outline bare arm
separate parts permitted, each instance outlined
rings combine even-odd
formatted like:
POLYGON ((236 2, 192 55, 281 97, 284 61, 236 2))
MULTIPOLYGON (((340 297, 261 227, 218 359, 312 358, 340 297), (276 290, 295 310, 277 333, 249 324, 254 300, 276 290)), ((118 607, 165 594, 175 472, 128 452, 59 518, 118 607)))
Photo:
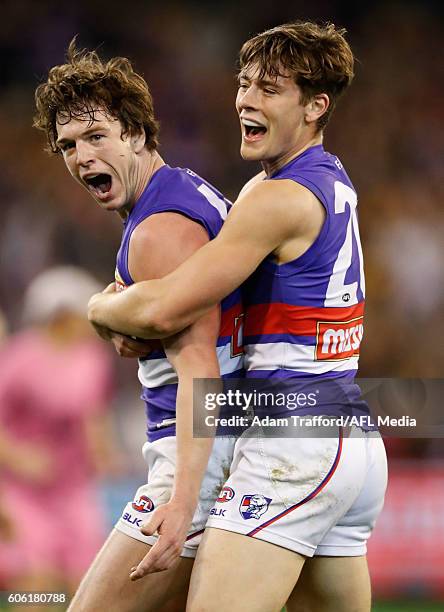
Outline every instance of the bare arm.
POLYGON ((195 321, 243 282, 267 255, 278 251, 287 241, 300 239, 303 243, 307 236, 316 236, 322 224, 319 210, 322 206, 307 189, 291 181, 260 181, 239 197, 218 237, 200 249, 173 272, 162 279, 134 285, 121 294, 107 295, 98 294, 90 300, 89 316, 92 321, 123 333, 143 338, 162 338, 177 332, 195 321))
POLYGON ((262 171, 260 172, 254 176, 244 185, 239 193, 238 199, 242 196, 257 183, 262 181, 265 180, 266 176, 267 176, 265 172, 266 171, 262 171))
MULTIPOLYGON (((178 388, 176 404, 176 434, 177 453, 173 493, 169 503, 157 508, 144 528, 146 533, 160 532, 161 537, 143 561, 143 574, 132 574, 133 580, 151 571, 158 571, 168 568, 181 552, 199 496, 201 482, 212 446, 212 439, 193 439, 193 378, 218 378, 220 374, 216 351, 216 344, 219 328, 219 307, 214 307, 202 318, 180 333, 163 341, 167 356, 178 376, 178 388)), ((136 282, 148 278, 158 278, 176 268, 180 263, 209 240, 206 231, 192 220, 175 213, 160 213, 149 218, 140 224, 131 238, 129 256, 129 269, 132 277, 136 282)))
POLYGON ((158 507, 141 529, 145 535, 152 535, 157 532, 162 536, 136 567, 132 568, 130 576, 132 580, 137 580, 149 573, 168 569, 181 553, 199 497, 201 482, 207 465, 213 442, 211 438, 193 438, 193 378, 215 378, 219 376, 219 366, 214 348, 219 327, 218 313, 213 310, 195 324, 165 343, 165 348, 168 358, 175 368, 179 379, 177 398, 176 425, 176 467, 172 497, 168 503, 158 507))
POLYGON ((165 350, 169 360, 175 369, 179 379, 177 398, 176 430, 181 434, 177 439, 177 457, 173 499, 189 506, 194 511, 199 496, 201 480, 207 464, 210 451, 213 443, 212 439, 205 439, 193 438, 193 379, 198 378, 220 378, 220 369, 215 348, 217 341, 220 323, 219 313, 218 309, 214 309, 197 322, 182 332, 171 338, 164 341, 165 350), (194 455, 190 452, 193 446, 194 455))

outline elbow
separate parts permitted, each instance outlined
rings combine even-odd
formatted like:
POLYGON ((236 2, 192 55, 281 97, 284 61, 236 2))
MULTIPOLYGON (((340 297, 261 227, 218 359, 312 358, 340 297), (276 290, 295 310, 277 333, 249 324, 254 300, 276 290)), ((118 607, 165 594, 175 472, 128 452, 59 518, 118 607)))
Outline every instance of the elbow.
POLYGON ((161 317, 152 320, 150 331, 152 338, 162 339, 174 335, 178 331, 171 321, 161 317))
POLYGON ((141 314, 138 326, 139 330, 138 334, 141 338, 152 339, 162 339, 173 335, 182 329, 178 321, 173 320, 172 318, 167 316, 165 310, 161 309, 150 309, 149 313, 141 314))

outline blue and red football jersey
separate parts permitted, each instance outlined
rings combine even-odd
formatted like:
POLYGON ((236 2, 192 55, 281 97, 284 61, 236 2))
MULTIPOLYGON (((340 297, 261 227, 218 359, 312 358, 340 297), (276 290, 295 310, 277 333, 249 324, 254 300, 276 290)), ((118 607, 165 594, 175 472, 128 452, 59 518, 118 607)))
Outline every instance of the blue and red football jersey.
MULTIPOLYGON (((116 276, 116 284, 121 290, 133 283, 128 267, 128 258, 130 238, 137 225, 151 215, 166 212, 175 212, 187 217, 203 226, 206 230, 210 239, 214 238, 220 230, 226 217, 231 204, 219 191, 189 169, 173 168, 165 164, 153 176, 139 199, 135 204, 124 224, 124 230, 120 248, 117 255, 116 276)), ((142 386, 142 398, 145 402, 148 423, 147 434, 150 441, 175 434, 176 399, 178 378, 175 371, 169 362, 160 343, 159 348, 140 360, 138 376, 142 386)), ((236 290, 221 302, 221 326, 216 348, 222 377, 241 377, 243 372, 242 331, 242 307, 240 290, 236 290)), ((174 243, 174 234, 170 239, 174 243)))

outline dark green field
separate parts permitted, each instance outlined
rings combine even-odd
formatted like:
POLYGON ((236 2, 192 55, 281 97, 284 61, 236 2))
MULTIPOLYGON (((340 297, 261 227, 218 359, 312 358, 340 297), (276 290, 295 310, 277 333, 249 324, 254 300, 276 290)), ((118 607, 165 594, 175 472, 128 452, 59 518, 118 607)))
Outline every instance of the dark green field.
POLYGON ((414 602, 410 601, 393 602, 375 603, 372 608, 372 612, 420 612, 437 611, 444 612, 444 602, 432 602, 418 601, 414 602))

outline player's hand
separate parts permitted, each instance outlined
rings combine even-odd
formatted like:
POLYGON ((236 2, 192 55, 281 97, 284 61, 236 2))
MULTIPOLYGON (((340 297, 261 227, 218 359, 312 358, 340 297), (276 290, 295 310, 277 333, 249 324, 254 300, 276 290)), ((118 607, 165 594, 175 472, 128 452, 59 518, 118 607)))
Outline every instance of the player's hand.
POLYGON ((122 357, 129 358, 141 358, 147 356, 154 348, 158 348, 160 346, 158 341, 154 341, 138 339, 123 335, 116 332, 110 332, 110 339, 115 348, 117 353, 122 357))
POLYGON ((113 332, 107 328, 100 325, 99 325, 90 319, 90 323, 94 330, 97 334, 98 336, 107 341, 111 341, 113 332))
POLYGON ((105 294, 113 293, 116 291, 116 287, 115 282, 111 282, 103 291, 93 295, 90 299, 88 305, 88 319, 93 328, 98 335, 103 339, 107 341, 112 341, 113 331, 97 323, 92 316, 91 308, 98 300, 99 302, 104 293, 105 294))
POLYGON ((97 334, 103 339, 111 342, 114 346, 117 352, 121 357, 130 358, 139 358, 147 356, 154 348, 161 347, 158 341, 145 340, 131 337, 113 331, 97 323, 93 318, 91 309, 93 305, 100 301, 104 294, 112 294, 117 290, 114 282, 108 285, 103 291, 92 296, 89 301, 88 308, 88 319, 97 334))
POLYGON ((101 293, 103 294, 107 294, 114 293, 117 291, 116 284, 113 280, 101 293))
POLYGON ((186 539, 187 534, 193 517, 193 510, 172 500, 169 503, 159 506, 152 515, 149 521, 145 522, 141 528, 141 532, 145 535, 153 535, 157 532, 159 536, 157 541, 146 555, 136 567, 131 568, 130 577, 132 581, 138 580, 148 574, 165 570, 170 568, 179 557, 186 539))

